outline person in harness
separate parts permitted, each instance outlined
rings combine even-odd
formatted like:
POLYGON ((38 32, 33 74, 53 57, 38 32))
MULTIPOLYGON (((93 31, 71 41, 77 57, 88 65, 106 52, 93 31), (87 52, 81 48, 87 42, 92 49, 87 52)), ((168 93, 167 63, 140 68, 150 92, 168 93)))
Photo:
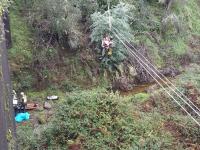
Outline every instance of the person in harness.
POLYGON ((19 113, 25 113, 26 109, 27 101, 27 96, 23 93, 25 92, 22 92, 20 93, 21 97, 21 102, 20 99, 18 99, 17 95, 14 89, 12 93, 13 99, 13 106, 14 108, 15 116, 19 113))
POLYGON ((15 90, 13 90, 12 93, 13 101, 13 105, 15 116, 16 116, 19 111, 20 107, 19 109, 18 102, 18 100, 17 95, 15 90))
POLYGON ((100 58, 100 60, 104 59, 107 55, 108 59, 112 54, 112 44, 113 46, 112 38, 106 34, 105 34, 102 40, 102 45, 101 43, 102 50, 102 54, 100 58))
POLYGON ((20 93, 21 97, 21 102, 22 106, 22 110, 24 113, 27 105, 27 97, 24 92, 22 92, 20 93))

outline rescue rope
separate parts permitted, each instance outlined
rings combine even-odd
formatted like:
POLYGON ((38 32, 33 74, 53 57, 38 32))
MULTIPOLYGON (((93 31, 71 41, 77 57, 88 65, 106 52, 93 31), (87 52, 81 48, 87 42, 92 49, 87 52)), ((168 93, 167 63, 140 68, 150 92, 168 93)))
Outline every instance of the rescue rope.
MULTIPOLYGON (((195 121, 200 128, 200 123, 190 114, 184 106, 184 105, 179 102, 181 101, 177 101, 171 93, 164 87, 160 81, 161 81, 173 92, 188 106, 190 107, 195 114, 200 117, 200 109, 188 98, 168 79, 161 73, 160 73, 154 65, 144 56, 126 39, 124 35, 119 32, 120 30, 112 26, 110 8, 110 0, 107 0, 108 9, 108 13, 109 21, 108 20, 110 30, 118 39, 125 47, 127 49, 128 53, 132 55, 136 60, 147 72, 158 84, 178 105, 195 121), (114 30, 116 31, 111 31, 112 27, 114 30), (120 37, 120 36, 123 37, 124 41, 120 37), (126 44, 127 42, 128 44, 128 45, 126 44), (133 50, 134 48, 135 52, 133 50), (143 59, 140 58, 142 57, 143 59), (139 55, 141 56, 138 56, 139 55)), ((126 16, 130 19, 132 19, 132 17, 128 16, 126 16)), ((130 37, 129 40, 131 41, 130 37)))
POLYGON ((150 75, 159 85, 175 102, 190 116, 199 127, 200 127, 200 123, 185 109, 187 108, 183 108, 185 107, 181 105, 180 102, 177 101, 174 97, 174 95, 173 97, 165 87, 164 89, 164 87, 151 73, 148 69, 148 64, 145 68, 144 64, 146 64, 139 58, 141 57, 136 56, 138 55, 134 53, 128 45, 127 47, 127 43, 126 45, 121 38, 113 31, 112 32, 119 40, 125 47, 128 51, 138 62, 150 75))
POLYGON ((147 58, 140 53, 138 51, 131 43, 127 41, 125 37, 121 34, 119 33, 115 27, 113 27, 116 32, 123 37, 128 44, 133 48, 134 48, 134 49, 146 62, 146 63, 144 62, 147 67, 163 82, 164 82, 164 84, 168 86, 170 89, 171 90, 186 104, 200 117, 200 109, 188 98, 173 84, 170 80, 161 73, 160 72, 147 58), (162 76, 161 78, 158 74, 159 74, 162 76), (153 68, 153 69, 150 67, 151 65, 153 68), (171 85, 171 86, 168 84, 169 82, 171 85), (165 80, 162 79, 162 77, 163 77, 165 80), (183 97, 179 96, 182 95, 183 97), (147 65, 150 64, 150 66, 147 65), (173 87, 173 88, 171 87, 172 85, 173 87), (176 92, 177 90, 178 92, 178 93, 176 92), (185 99, 183 99, 184 96, 185 99), (185 100, 186 98, 187 100, 187 101, 185 100), (193 108, 194 106, 195 108, 195 109, 193 108))
POLYGON ((109 28, 111 32, 112 26, 111 17, 110 4, 110 0, 107 0, 108 9, 109 23, 109 28))

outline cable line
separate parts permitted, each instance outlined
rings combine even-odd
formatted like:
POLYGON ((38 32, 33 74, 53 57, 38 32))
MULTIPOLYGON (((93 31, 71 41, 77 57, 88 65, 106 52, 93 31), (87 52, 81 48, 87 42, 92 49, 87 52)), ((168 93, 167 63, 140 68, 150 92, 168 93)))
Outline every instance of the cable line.
MULTIPOLYGON (((140 53, 138 51, 135 47, 126 40, 126 42, 128 42, 131 46, 141 57, 145 59, 145 61, 153 67, 166 81, 172 85, 175 89, 176 90, 186 99, 188 99, 186 100, 190 102, 189 103, 195 107, 198 111, 199 113, 198 114, 200 117, 200 110, 190 99, 177 88, 168 78, 161 73, 159 72, 161 71, 157 70, 157 68, 150 62, 149 61, 147 58, 140 53)), ((133 21, 134 19, 134 18, 127 15, 126 16, 132 19, 133 21)), ((115 28, 115 30, 121 31, 119 29, 115 28)), ((131 41, 130 37, 129 40, 131 41)))
MULTIPOLYGON (((182 93, 179 91, 177 87, 174 87, 176 86, 161 73, 157 70, 157 69, 152 63, 148 61, 146 57, 145 58, 142 54, 141 55, 138 51, 133 45, 126 40, 127 43, 133 48, 134 48, 137 53, 145 59, 148 64, 145 63, 146 66, 150 68, 153 73, 163 82, 180 98, 182 98, 180 99, 184 101, 183 102, 189 106, 200 118, 200 111, 198 107, 190 100, 182 93), (164 81, 153 69, 148 66, 149 63, 163 78, 166 78, 164 79, 168 81, 166 81, 164 81), (188 100, 188 102, 175 91, 176 90, 183 96, 188 100), (169 84, 168 86, 168 82, 175 88, 174 90, 169 84), (192 105, 198 110, 196 110, 190 105, 192 105)), ((122 34, 121 34, 117 31, 115 27, 113 27, 116 32, 122 36, 122 34)), ((125 39, 124 35, 123 38, 125 39)), ((140 56, 139 59, 141 59, 140 56)))
MULTIPOLYGON (((200 123, 187 111, 185 107, 180 104, 181 103, 177 101, 164 87, 153 75, 157 76, 167 87, 179 97, 182 101, 183 102, 188 106, 200 117, 200 111, 198 107, 191 101, 180 91, 179 90, 176 86, 162 74, 158 71, 156 67, 150 62, 149 63, 148 59, 138 52, 138 50, 125 38, 123 34, 119 33, 120 30, 113 27, 115 31, 111 31, 112 27, 111 19, 110 6, 110 0, 107 0, 108 10, 108 14, 109 20, 108 22, 110 31, 116 36, 125 47, 128 51, 138 62, 150 75, 164 90, 184 111, 200 126, 200 123), (117 34, 117 33, 121 35, 129 45, 128 47, 123 41, 117 34), (145 62, 138 56, 138 54, 145 60, 145 62), (165 79, 163 79, 157 74, 159 74, 165 79), (184 99, 183 98, 183 97, 187 99, 187 101, 184 99), (135 53, 133 50, 133 49, 137 52, 135 53), (196 108, 196 110, 193 108, 194 107, 196 108), (153 74, 152 76, 152 71, 153 73, 154 75, 153 74), (173 86, 174 88, 170 87, 173 86), (179 93, 175 92, 178 91, 179 93), (149 65, 150 63, 151 67, 149 65), (171 85, 171 86, 169 85, 170 83, 171 85), (181 94, 182 96, 179 95, 181 94), (193 106, 191 106, 192 104, 193 106), (130 48, 131 47, 133 48, 130 48)), ((127 17, 131 18, 131 17, 127 15, 127 17)))
POLYGON ((109 28, 111 32, 112 26, 111 17, 110 4, 110 0, 107 0, 108 9, 109 23, 109 28))
POLYGON ((161 87, 177 104, 195 121, 200 128, 200 123, 185 109, 171 94, 165 89, 167 88, 163 88, 165 87, 152 75, 148 69, 148 67, 147 69, 144 65, 144 62, 137 58, 139 57, 132 51, 131 50, 123 41, 115 32, 112 32, 120 41, 125 47, 128 51, 140 64, 150 75, 161 87))

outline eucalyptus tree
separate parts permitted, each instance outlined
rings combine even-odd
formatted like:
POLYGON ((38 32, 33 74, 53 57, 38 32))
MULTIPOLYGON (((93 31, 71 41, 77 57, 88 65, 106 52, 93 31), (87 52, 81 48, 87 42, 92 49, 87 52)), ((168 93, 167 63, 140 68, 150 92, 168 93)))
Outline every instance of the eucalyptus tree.
POLYGON ((92 23, 91 27, 92 31, 91 36, 90 34, 91 40, 91 42, 96 43, 97 47, 100 44, 104 34, 106 33, 113 37, 113 53, 111 59, 112 62, 111 65, 114 63, 114 64, 118 64, 123 61, 126 57, 126 50, 125 48, 118 38, 116 38, 116 34, 120 33, 119 32, 125 36, 127 38, 132 39, 133 37, 133 35, 129 34, 133 31, 132 30, 129 23, 129 17, 128 17, 130 14, 132 9, 134 9, 135 8, 131 5, 123 3, 119 3, 118 5, 112 7, 110 11, 110 16, 108 10, 102 13, 100 12, 95 12, 95 13, 91 15, 92 23), (110 25, 108 24, 111 24, 111 28, 109 27, 110 25))
POLYGON ((61 46, 70 48, 71 49, 77 49, 80 44, 81 40, 81 37, 82 33, 80 32, 81 28, 79 22, 81 19, 81 11, 78 5, 78 1, 66 0, 44 0, 42 1, 36 0, 33 5, 33 12, 31 12, 32 16, 29 17, 32 19, 31 21, 39 36, 38 37, 40 41, 44 41, 46 42, 52 39, 57 40, 61 46))

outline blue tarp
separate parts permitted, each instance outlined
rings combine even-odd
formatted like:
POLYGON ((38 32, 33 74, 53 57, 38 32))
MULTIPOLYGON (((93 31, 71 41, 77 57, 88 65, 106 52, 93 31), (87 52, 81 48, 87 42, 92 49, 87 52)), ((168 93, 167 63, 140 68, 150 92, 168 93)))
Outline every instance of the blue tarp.
POLYGON ((31 115, 27 112, 25 113, 20 113, 16 115, 15 120, 17 123, 21 123, 21 122, 29 120, 30 116, 31 115))

